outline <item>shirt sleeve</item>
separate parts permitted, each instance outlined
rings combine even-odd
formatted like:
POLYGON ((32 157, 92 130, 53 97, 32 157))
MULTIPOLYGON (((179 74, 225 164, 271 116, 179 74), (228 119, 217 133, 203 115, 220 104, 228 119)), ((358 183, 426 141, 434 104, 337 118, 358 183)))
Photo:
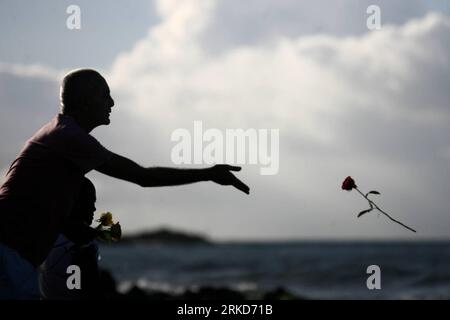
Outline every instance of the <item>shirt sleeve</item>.
POLYGON ((79 168, 84 174, 104 164, 112 157, 113 153, 107 149, 102 145, 92 136, 83 132, 79 134, 73 135, 69 139, 67 147, 63 148, 63 156, 70 162, 79 168))
POLYGON ((50 130, 50 134, 44 134, 42 138, 39 139, 39 143, 49 148, 59 156, 79 169, 84 174, 104 164, 112 157, 113 153, 100 144, 94 137, 75 126, 66 126, 55 130, 50 130))

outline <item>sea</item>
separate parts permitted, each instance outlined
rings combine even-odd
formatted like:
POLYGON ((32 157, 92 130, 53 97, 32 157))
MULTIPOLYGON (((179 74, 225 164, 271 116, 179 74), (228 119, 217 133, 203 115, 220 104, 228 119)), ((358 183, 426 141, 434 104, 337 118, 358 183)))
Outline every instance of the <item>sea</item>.
POLYGON ((188 289, 195 290, 204 286, 233 289, 246 293, 265 292, 281 288, 301 298, 312 299, 450 299, 450 242, 259 242, 253 243, 231 242, 229 243, 197 244, 125 244, 100 246, 101 254, 100 266, 110 271, 118 283, 119 291, 125 292, 134 286, 147 290, 154 290, 178 294, 188 289))

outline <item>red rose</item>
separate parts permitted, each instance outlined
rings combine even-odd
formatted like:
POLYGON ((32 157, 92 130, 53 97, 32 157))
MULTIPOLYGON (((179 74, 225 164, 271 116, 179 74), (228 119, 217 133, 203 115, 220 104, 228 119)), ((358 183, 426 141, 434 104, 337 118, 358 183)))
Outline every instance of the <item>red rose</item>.
POLYGON ((342 184, 342 189, 344 190, 351 191, 352 189, 357 187, 354 180, 349 176, 344 180, 344 182, 342 184))

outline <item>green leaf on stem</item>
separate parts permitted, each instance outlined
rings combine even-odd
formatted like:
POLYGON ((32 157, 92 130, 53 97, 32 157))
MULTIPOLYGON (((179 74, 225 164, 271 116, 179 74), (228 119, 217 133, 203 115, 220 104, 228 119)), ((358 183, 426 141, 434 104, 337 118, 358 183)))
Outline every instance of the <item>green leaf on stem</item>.
POLYGON ((359 213, 357 217, 358 217, 358 218, 366 213, 367 213, 373 210, 373 208, 369 208, 371 209, 364 210, 359 213))

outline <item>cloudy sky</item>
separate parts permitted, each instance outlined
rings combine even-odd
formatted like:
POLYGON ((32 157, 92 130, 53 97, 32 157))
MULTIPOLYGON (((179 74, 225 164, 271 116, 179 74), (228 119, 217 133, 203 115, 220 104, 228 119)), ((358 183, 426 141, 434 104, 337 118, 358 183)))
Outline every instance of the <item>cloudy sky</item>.
POLYGON ((208 183, 171 188, 146 189, 93 172, 89 174, 98 188, 98 210, 113 212, 128 232, 164 226, 205 233, 216 239, 417 239, 450 238, 450 62, 450 1, 402 0, 371 1, 351 0, 327 1, 267 0, 227 1, 223 0, 97 1, 76 1, 81 10, 81 30, 68 30, 66 8, 75 1, 27 1, 0 0, 0 116, 0 167, 2 177, 26 139, 58 112, 59 83, 64 73, 73 68, 90 67, 102 71, 110 85, 115 102, 111 125, 94 130, 93 135, 112 151, 129 157, 145 166, 173 166, 171 133, 178 128, 193 130, 193 120, 201 120, 205 129, 280 129, 279 173, 271 176, 260 175, 260 166, 247 164, 238 175, 251 187, 251 195, 208 183), (342 180, 350 174, 362 190, 379 189, 378 204, 395 217, 418 230, 413 234, 374 212, 357 219, 355 215, 367 205, 356 192, 345 192, 340 189, 342 180), (367 6, 377 4, 381 10, 381 30, 370 31, 367 27, 367 6))

